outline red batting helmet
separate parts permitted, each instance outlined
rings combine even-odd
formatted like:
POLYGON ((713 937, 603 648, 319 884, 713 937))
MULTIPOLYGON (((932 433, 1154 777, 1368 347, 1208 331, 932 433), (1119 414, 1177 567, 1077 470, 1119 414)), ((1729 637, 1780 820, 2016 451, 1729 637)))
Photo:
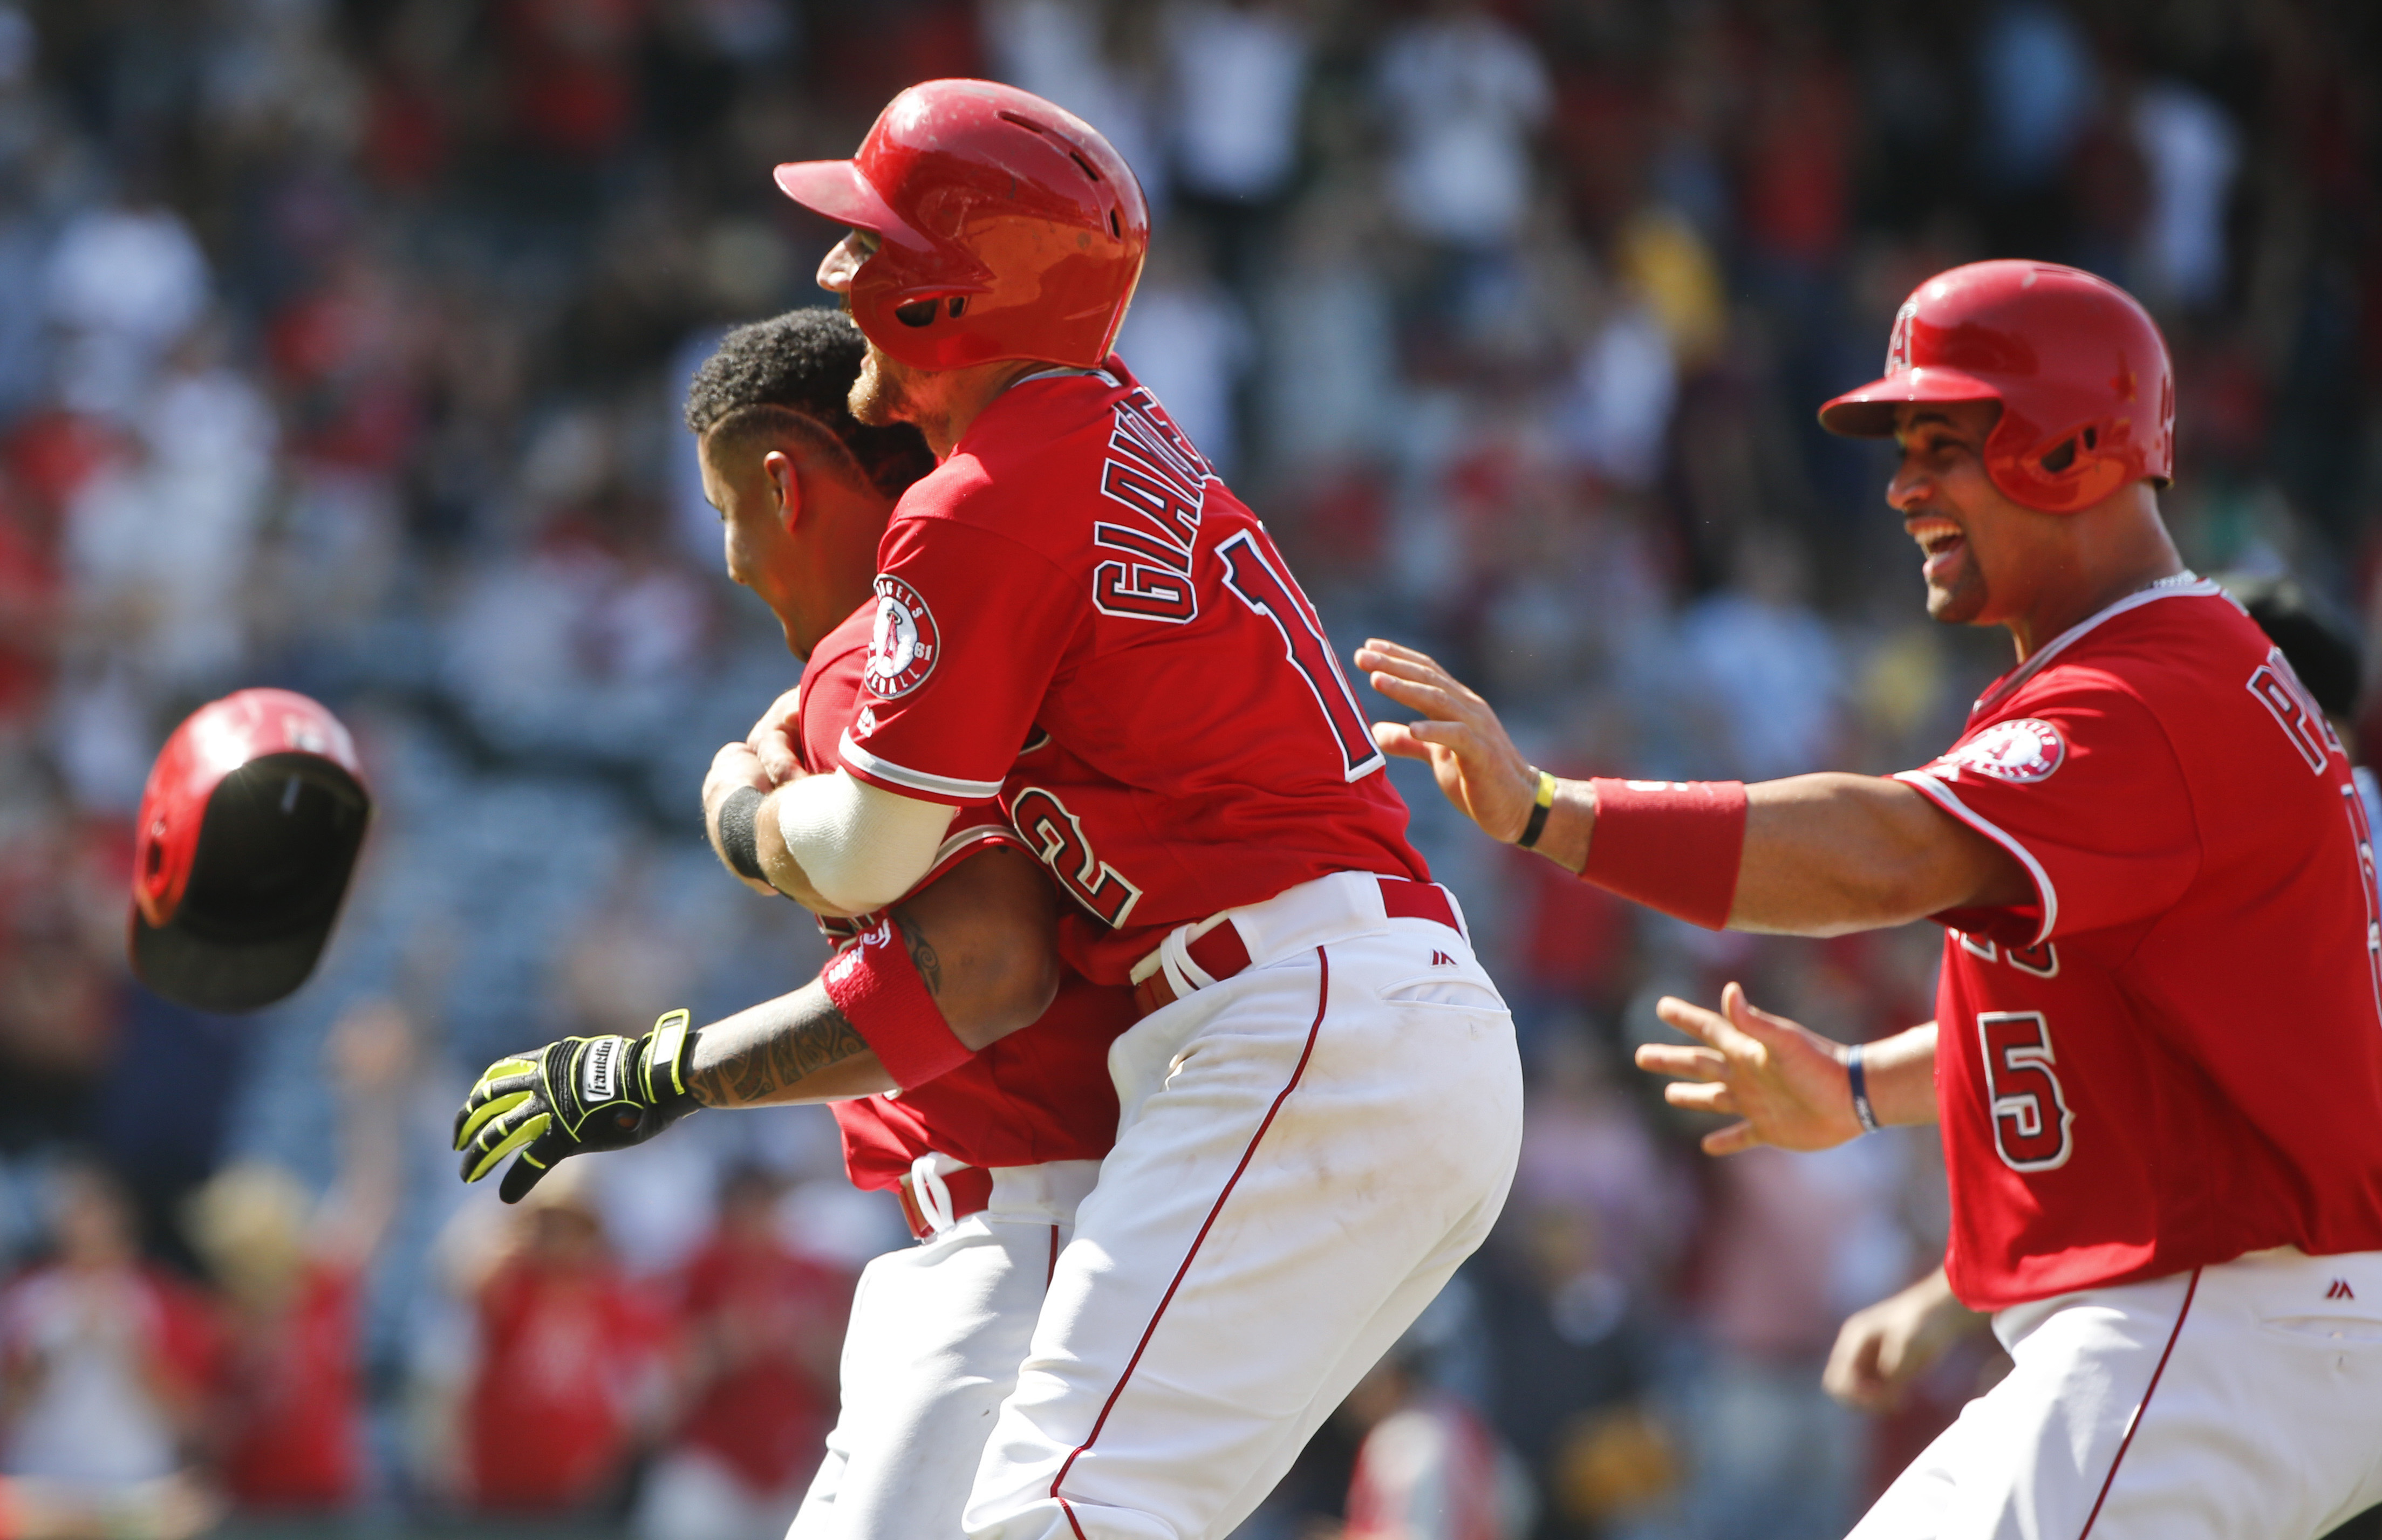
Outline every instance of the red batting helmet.
POLYGON ((780 164, 774 179, 788 197, 832 220, 878 235, 882 244, 859 268, 848 295, 851 312, 866 336, 887 354, 915 368, 940 371, 1005 359, 1027 359, 1092 369, 1105 362, 1137 281, 1149 238, 1147 205, 1132 169, 1100 134, 1074 116, 1025 91, 988 81, 944 79, 903 90, 881 113, 853 160, 780 164))
POLYGON ((2173 473, 2174 386, 2168 351, 2154 321, 2134 299, 2102 277, 2048 263, 2006 260, 1971 263, 1929 277, 1907 299, 1895 318, 1884 378, 1824 403, 1818 416, 1827 431, 1850 436, 1889 436, 1897 402, 1995 400, 2003 409, 1983 447, 1984 466, 1995 486, 2014 501, 2054 514, 2077 511, 2144 477, 2165 485, 2173 473))
POLYGON ((139 813, 129 947, 135 970, 160 995, 210 1011, 252 1009, 280 999, 305 982, 338 915, 369 818, 370 801, 350 733, 328 710, 306 696, 274 689, 251 689, 214 701, 188 717, 170 737, 152 769, 139 813))

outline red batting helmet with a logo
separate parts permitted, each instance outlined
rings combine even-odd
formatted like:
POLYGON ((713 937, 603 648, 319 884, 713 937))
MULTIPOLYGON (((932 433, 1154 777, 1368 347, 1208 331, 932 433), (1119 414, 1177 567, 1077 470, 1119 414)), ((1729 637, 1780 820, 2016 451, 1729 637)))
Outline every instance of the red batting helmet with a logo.
POLYGON ((1908 298, 1896 316, 1884 377, 1824 403, 1818 415, 1824 428, 1846 436, 1890 436, 1897 402, 1995 400, 2003 408, 1983 448, 1984 467, 1996 488, 2016 502, 2055 514, 2077 511, 2141 479, 2167 483, 2173 469, 2174 385, 2168 352, 2156 325, 2139 303, 2114 284, 2077 269, 2046 263, 2006 260, 1971 263, 1929 277, 1908 298))
POLYGON ((274 689, 251 689, 215 701, 193 714, 171 735, 152 769, 138 816, 129 950, 136 971, 159 995, 208 1011, 253 1009, 287 996, 308 977, 334 925, 369 820, 371 805, 350 734, 327 709, 306 696, 274 689))
POLYGON ((853 279, 848 303, 864 334, 888 355, 919 369, 944 370, 1013 358, 1095 369, 1106 361, 1137 281, 1148 242, 1148 216, 1142 190, 1126 163, 1100 134, 1074 116, 1026 92, 995 82, 944 79, 905 89, 883 110, 853 160, 780 164, 774 178, 786 196, 840 224, 874 233, 881 241, 853 279))

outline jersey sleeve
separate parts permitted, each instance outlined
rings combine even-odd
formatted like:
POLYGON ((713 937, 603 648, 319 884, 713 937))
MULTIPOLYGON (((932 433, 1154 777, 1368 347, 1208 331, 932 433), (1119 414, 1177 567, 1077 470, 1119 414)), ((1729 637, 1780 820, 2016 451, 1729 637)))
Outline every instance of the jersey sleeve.
POLYGON ((956 819, 937 851, 927 872, 903 897, 915 897, 968 858, 996 847, 1006 847, 1030 852, 1029 848, 995 807, 980 807, 964 810, 956 819))
POLYGON ((991 801, 1025 739, 1063 654, 1087 612, 1081 587, 1045 556, 999 533, 954 519, 898 519, 888 534, 876 583, 878 599, 860 712, 840 744, 840 761, 855 776, 900 795, 962 806, 991 801))
POLYGON ((866 653, 854 648, 822 656, 816 653, 804 670, 800 697, 800 718, 795 742, 805 770, 815 774, 831 771, 839 765, 838 748, 842 731, 860 709, 866 653))
POLYGON ((1939 922, 2016 947, 2143 920, 2170 909, 2196 874, 2201 857, 2194 815, 2183 772, 2156 719, 2146 706, 2106 677, 2082 670, 2062 670, 2020 693, 1998 718, 1972 728, 1950 752, 1929 764, 1896 776, 1928 796, 1940 809, 2004 847, 2026 871, 2035 894, 2032 903, 2008 908, 1949 911, 1932 917, 1939 922))

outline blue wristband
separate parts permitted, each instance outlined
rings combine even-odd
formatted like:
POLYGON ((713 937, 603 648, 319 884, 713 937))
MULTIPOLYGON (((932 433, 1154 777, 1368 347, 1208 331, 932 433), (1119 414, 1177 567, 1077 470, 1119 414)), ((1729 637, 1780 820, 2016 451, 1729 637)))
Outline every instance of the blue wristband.
POLYGON ((1878 1131, 1881 1126, 1867 1093, 1863 1045, 1853 1045, 1845 1062, 1854 1113, 1864 1134, 1878 1131))

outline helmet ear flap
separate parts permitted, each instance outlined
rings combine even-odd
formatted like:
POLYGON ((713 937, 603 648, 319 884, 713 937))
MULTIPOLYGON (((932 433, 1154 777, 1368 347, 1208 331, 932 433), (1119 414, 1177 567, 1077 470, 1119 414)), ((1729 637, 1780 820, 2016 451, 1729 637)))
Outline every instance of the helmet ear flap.
POLYGON ((2020 448, 2016 442, 2027 429, 2007 413, 1987 444, 1986 467, 1995 485, 2012 500, 2044 512, 2071 514, 2110 496, 2135 477, 2131 458, 2124 452, 2130 435, 2128 423, 2096 420, 2046 434, 2034 435, 2020 448), (2016 428, 2004 443, 2003 427, 2016 428))

